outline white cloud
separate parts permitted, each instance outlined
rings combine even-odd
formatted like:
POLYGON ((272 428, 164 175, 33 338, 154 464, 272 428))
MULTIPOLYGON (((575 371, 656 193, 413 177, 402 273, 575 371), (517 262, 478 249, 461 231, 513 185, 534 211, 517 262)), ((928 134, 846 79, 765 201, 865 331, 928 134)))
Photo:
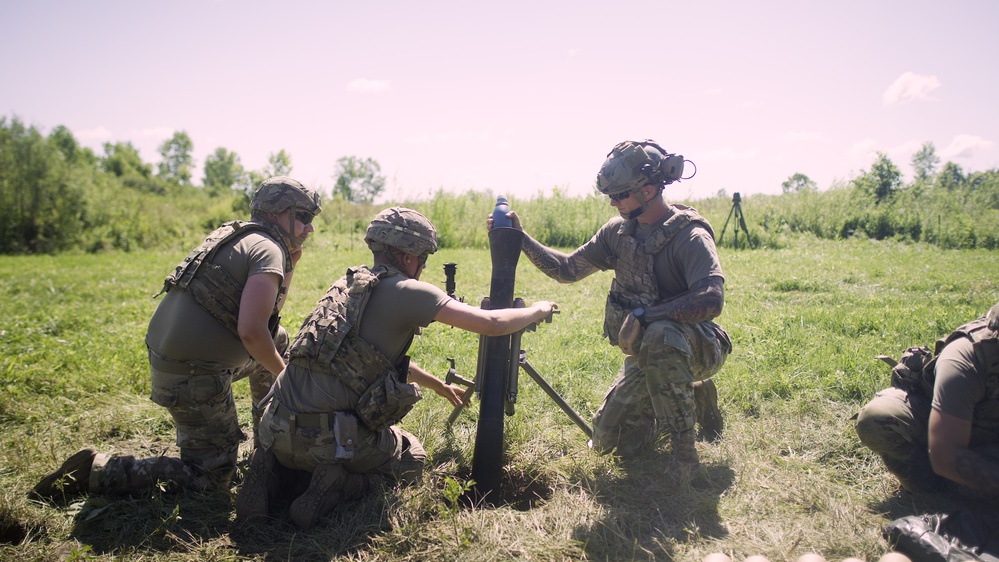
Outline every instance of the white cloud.
POLYGON ((391 81, 387 80, 372 80, 364 78, 360 78, 349 82, 347 86, 348 90, 363 93, 380 93, 388 91, 391 89, 391 81))
POLYGON ((988 150, 995 146, 993 142, 976 135, 965 134, 961 134, 954 137, 949 145, 940 152, 940 156, 944 159, 959 158, 965 158, 973 156, 976 151, 988 150))
POLYGON ((934 75, 919 75, 912 72, 905 72, 894 81, 882 95, 883 105, 888 106, 911 101, 924 100, 928 101, 934 99, 929 93, 940 87, 942 82, 934 75))
POLYGON ((704 91, 704 94, 708 96, 717 96, 721 94, 722 94, 723 90, 721 87, 715 87, 704 91))
POLYGON ((883 151, 882 146, 879 142, 874 139, 867 138, 860 141, 855 142, 851 147, 847 149, 846 154, 851 160, 866 160, 874 157, 878 151, 883 151))

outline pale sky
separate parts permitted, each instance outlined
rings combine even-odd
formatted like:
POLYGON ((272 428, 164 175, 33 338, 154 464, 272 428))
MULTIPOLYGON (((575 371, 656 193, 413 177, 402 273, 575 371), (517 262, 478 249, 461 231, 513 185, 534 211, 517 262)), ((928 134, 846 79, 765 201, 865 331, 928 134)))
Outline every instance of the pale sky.
POLYGON ((329 190, 337 158, 351 154, 380 162, 390 199, 422 198, 440 189, 461 193, 471 189, 527 198, 558 187, 570 195, 592 193, 595 175, 609 150, 621 140, 651 138, 697 165, 696 177, 671 186, 673 198, 704 198, 719 192, 779 193, 782 181, 799 171, 825 188, 871 167, 877 151, 886 152, 909 180, 911 155, 925 142, 933 142, 942 162, 955 161, 966 173, 999 167, 999 1, 636 1, 427 1, 327 2, 3 0, 0 9, 0 114, 48 132, 60 124, 101 155, 103 142, 133 142, 145 162, 157 163, 159 145, 177 130, 185 130, 194 142, 195 183, 201 184, 201 163, 219 146, 237 153, 246 169, 263 169, 270 154, 284 149, 291 157, 295 178, 329 190))

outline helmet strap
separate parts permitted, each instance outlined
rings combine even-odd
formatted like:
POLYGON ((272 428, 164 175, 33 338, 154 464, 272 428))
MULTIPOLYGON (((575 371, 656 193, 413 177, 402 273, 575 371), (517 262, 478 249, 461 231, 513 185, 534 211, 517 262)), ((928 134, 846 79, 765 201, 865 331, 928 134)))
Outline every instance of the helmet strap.
POLYGON ((639 208, 634 209, 627 214, 626 218, 630 220, 637 218, 646 212, 656 198, 661 196, 664 188, 660 186, 658 186, 656 195, 652 196, 638 207, 639 208))
POLYGON ((301 243, 295 235, 296 207, 290 207, 288 210, 288 228, 285 232, 285 234, 288 238, 290 248, 295 249, 301 247, 301 243))
POLYGON ((399 271, 405 274, 412 279, 413 277, 409 276, 407 269, 402 263, 399 258, 398 254, 403 252, 394 249, 390 249, 389 251, 385 252, 389 264, 399 271))

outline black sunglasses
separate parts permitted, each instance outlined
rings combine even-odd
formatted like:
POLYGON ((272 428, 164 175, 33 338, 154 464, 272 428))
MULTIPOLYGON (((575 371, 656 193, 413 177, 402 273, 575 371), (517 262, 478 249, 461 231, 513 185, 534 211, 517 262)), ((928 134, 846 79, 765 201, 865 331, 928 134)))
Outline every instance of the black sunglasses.
POLYGON ((310 225, 314 218, 316 216, 306 211, 298 211, 295 215, 296 219, 304 225, 310 225))
POLYGON ((631 196, 631 191, 625 191, 625 192, 614 194, 609 194, 608 196, 611 200, 616 201, 621 201, 626 199, 631 196))

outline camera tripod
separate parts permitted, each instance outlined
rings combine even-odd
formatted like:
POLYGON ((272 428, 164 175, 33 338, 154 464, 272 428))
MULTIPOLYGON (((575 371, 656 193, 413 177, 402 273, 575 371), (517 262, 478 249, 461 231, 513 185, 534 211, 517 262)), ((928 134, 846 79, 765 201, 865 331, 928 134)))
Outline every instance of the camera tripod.
POLYGON ((744 218, 741 207, 741 195, 737 192, 733 194, 732 202, 732 206, 724 224, 719 239, 719 245, 723 242, 726 229, 730 219, 734 216, 737 220, 734 224, 734 235, 733 248, 738 249, 739 228, 745 233, 747 246, 751 247, 752 243, 744 218))

